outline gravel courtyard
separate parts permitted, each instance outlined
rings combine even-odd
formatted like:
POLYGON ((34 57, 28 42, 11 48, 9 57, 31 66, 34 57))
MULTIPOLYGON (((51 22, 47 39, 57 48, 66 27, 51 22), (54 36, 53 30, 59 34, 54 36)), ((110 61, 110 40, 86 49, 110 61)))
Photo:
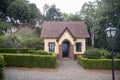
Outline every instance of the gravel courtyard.
MULTIPOLYGON (((69 60, 71 61, 67 61, 61 60, 62 61, 58 61, 58 65, 56 69, 48 69, 32 68, 15 68, 9 67, 5 68, 5 80, 112 80, 111 71, 112 70, 92 70, 84 69, 77 64, 77 63, 78 62, 73 60, 74 61, 69 60)), ((115 80, 120 80, 120 70, 118 71, 119 70, 115 71, 115 80)))

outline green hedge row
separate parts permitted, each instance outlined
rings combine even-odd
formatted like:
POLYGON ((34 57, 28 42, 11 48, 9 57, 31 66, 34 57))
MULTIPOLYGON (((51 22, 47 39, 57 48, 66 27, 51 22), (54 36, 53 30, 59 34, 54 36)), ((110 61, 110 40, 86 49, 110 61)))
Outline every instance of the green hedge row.
POLYGON ((35 50, 35 48, 0 48, 0 53, 28 53, 29 50, 35 50))
MULTIPOLYGON (((81 56, 79 56, 78 59, 78 63, 83 67, 87 69, 111 69, 112 65, 111 59, 90 59, 84 58, 81 56)), ((115 68, 116 69, 120 69, 120 59, 116 59, 114 60, 115 68)))
POLYGON ((51 55, 40 55, 26 54, 3 54, 4 58, 4 59, 6 66, 21 67, 34 67, 49 68, 54 68, 56 65, 56 60, 57 56, 55 53, 51 55))
POLYGON ((49 55, 47 51, 41 50, 29 50, 28 53, 32 54, 45 55, 49 55))
POLYGON ((0 55, 0 80, 4 80, 4 61, 3 56, 0 55))

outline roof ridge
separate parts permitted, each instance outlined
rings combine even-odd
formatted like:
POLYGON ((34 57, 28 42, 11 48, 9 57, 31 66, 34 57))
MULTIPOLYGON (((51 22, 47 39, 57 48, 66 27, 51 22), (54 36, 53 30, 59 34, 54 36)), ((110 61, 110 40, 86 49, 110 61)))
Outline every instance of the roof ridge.
POLYGON ((67 30, 69 34, 73 37, 74 41, 76 38, 75 37, 69 28, 69 27, 66 26, 64 30, 63 28, 63 30, 59 36, 58 35, 57 42, 66 30, 67 30))

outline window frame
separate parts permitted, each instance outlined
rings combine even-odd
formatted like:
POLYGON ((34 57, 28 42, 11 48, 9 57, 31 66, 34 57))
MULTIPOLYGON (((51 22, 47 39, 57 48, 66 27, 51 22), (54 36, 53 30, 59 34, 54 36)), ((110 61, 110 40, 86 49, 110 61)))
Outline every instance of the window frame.
POLYGON ((48 46, 49 50, 47 51, 51 52, 54 52, 55 50, 55 42, 49 42, 48 46))
POLYGON ((80 42, 76 42, 75 47, 76 48, 76 52, 82 52, 82 43, 80 42), (80 48, 77 47, 79 47, 78 44, 80 45, 80 48))

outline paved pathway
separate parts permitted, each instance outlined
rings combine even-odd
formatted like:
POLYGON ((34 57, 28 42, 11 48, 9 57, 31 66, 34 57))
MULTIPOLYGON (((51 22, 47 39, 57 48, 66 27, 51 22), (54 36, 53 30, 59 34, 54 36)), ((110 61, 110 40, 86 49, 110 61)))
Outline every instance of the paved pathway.
MULTIPOLYGON (((77 64, 77 61, 65 61, 61 60, 63 61, 58 61, 58 67, 55 69, 47 69, 31 68, 6 68, 5 71, 5 80, 113 80, 110 78, 112 78, 111 74, 111 70, 88 70, 84 69, 77 64)), ((120 80, 120 71, 116 71, 115 77, 116 79, 114 80, 120 80)))

